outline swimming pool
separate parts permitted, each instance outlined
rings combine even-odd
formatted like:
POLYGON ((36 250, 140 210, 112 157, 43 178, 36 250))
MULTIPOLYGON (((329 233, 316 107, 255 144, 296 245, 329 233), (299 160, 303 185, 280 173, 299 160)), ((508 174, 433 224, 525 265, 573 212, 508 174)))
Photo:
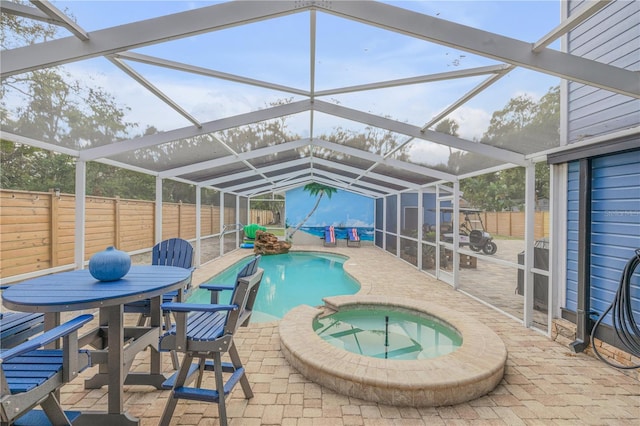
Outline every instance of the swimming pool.
MULTIPOLYGON (((354 294, 360 289, 360 285, 343 270, 343 265, 347 258, 339 255, 315 252, 292 252, 285 254, 262 256, 259 266, 264 269, 264 275, 260 287, 251 320, 254 323, 279 320, 294 307, 304 304, 312 306, 323 305, 323 297, 354 294)), ((206 283, 221 284, 232 284, 238 272, 252 257, 240 261, 210 279, 206 283)), ((196 289, 188 299, 189 303, 209 303, 210 299, 208 290, 196 289)), ((226 290, 220 296, 220 303, 229 303, 231 292, 226 290)))

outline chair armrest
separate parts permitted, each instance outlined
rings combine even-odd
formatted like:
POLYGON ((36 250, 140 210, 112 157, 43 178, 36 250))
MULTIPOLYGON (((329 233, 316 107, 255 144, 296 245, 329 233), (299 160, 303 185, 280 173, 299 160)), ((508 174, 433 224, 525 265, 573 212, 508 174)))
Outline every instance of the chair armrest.
POLYGON ((186 303, 172 302, 170 303, 163 303, 160 307, 164 310, 175 312, 189 312, 194 311, 207 312, 228 311, 237 310, 239 305, 230 304, 232 305, 214 304, 202 304, 186 303))
POLYGON ((199 288, 211 291, 217 291, 232 290, 236 287, 233 285, 220 285, 204 284, 200 284, 199 288))
POLYGON ((76 331, 94 318, 93 314, 84 314, 86 315, 81 315, 69 321, 43 333, 13 348, 7 350, 0 353, 0 365, 5 361, 43 347, 50 343, 51 343, 76 331))

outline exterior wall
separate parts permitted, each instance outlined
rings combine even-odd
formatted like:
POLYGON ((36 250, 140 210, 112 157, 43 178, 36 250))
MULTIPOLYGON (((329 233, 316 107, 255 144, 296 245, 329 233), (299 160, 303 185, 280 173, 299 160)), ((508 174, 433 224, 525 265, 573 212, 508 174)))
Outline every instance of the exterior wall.
POLYGON ((567 188, 568 192, 567 196, 568 200, 567 229, 567 248, 566 299, 565 304, 566 308, 574 312, 577 310, 578 265, 578 227, 579 205, 579 161, 569 162, 568 171, 568 183, 567 188))
MULTIPOLYGON (((567 51, 572 54, 634 71, 640 71, 640 2, 617 0, 612 2, 568 34, 567 41, 567 51)), ((640 100, 574 82, 568 82, 568 143, 574 143, 584 139, 610 133, 640 125, 640 100)), ((581 5, 584 1, 569 0, 569 13, 581 5)))
MULTIPOLYGON (((625 266, 640 244, 640 149, 640 134, 632 132, 640 125, 640 100, 573 82, 564 82, 565 95, 561 125, 564 145, 577 144, 583 140, 598 137, 602 141, 591 145, 582 145, 561 154, 561 159, 549 157, 553 165, 568 161, 567 184, 566 248, 561 255, 566 256, 565 285, 562 319, 554 319, 554 327, 560 331, 562 323, 572 324, 568 336, 573 348, 592 353, 591 345, 597 345, 602 355, 618 364, 628 365, 637 364, 637 359, 626 353, 629 349, 622 344, 612 324, 611 314, 606 316, 593 341, 589 337, 595 316, 591 312, 602 315, 613 302, 625 266), (580 187, 580 164, 589 167, 590 180, 580 187), (586 212, 578 211, 582 196, 591 198, 586 212), (584 232, 590 244, 586 247, 579 247, 580 232, 584 232), (579 227, 579 213, 585 213, 585 229, 579 227), (588 300, 578 300, 583 292, 581 286, 587 284, 584 294, 589 294, 588 300), (586 272, 585 282, 579 282, 578 271, 586 272), (582 348, 582 341, 591 344, 582 348), (581 164, 580 159, 590 159, 581 164)), ((634 71, 640 71, 640 2, 619 0, 614 0, 590 18, 571 31, 563 40, 563 49, 568 53, 634 71)), ((640 277, 637 270, 631 282, 630 304, 636 318, 640 313, 640 277)), ((564 4, 569 15, 583 4, 583 0, 570 0, 564 4)), ((556 247, 564 247, 558 241, 556 247)))
MULTIPOLYGON (((590 272, 591 278, 591 297, 590 306, 593 311, 603 313, 611 303, 614 295, 618 289, 622 272, 626 264, 634 255, 634 250, 640 248, 640 150, 627 153, 596 158, 592 162, 592 207, 590 272)), ((631 284, 632 290, 630 294, 631 306, 637 317, 640 317, 640 278, 640 271, 637 271, 631 284)), ((611 324, 609 315, 604 323, 611 324)))

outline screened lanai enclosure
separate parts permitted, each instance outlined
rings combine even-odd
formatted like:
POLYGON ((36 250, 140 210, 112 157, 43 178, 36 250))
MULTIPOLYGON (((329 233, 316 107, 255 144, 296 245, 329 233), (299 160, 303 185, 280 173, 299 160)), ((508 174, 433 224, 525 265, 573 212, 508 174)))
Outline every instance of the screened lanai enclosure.
MULTIPOLYGON (((587 48, 589 29, 606 17, 632 40, 637 34, 638 3, 622 1, 554 2, 550 1, 409 1, 306 1, 153 2, 69 1, 2 1, 2 144, 30 148, 47 157, 60 155, 74 163, 75 219, 75 268, 85 266, 85 211, 92 164, 101 164, 155 178, 155 237, 161 240, 163 187, 175 181, 188 186, 198 207, 211 198, 227 212, 216 235, 221 255, 238 247, 239 224, 247 224, 251 201, 285 195, 287 191, 315 182, 375 200, 375 246, 546 334, 562 306, 561 286, 554 274, 555 231, 563 227, 552 214, 566 194, 566 172, 547 165, 547 156, 612 139, 605 123, 614 122, 617 137, 637 133, 637 108, 640 89, 634 48, 613 35, 595 51, 587 48), (514 236, 496 237, 497 252, 490 255, 461 244, 459 232, 465 218, 460 209, 473 207, 486 212, 520 212, 524 218, 514 236), (610 105, 609 114, 591 115, 589 109, 570 110, 569 95, 610 105), (633 113, 621 114, 614 105, 622 105, 633 113)), ((199 211, 196 207, 196 257, 203 263, 201 242, 213 236, 201 233, 199 211)), ((6 156, 4 176, 14 172, 6 156)))

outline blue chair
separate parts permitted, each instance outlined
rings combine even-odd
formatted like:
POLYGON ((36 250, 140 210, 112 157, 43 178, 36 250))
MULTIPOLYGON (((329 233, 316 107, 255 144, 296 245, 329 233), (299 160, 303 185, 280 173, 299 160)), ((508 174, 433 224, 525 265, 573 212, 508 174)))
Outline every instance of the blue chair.
MULTIPOLYGON (((177 238, 172 238, 161 242, 155 245, 152 251, 152 265, 174 266, 192 270, 193 254, 193 248, 189 242, 183 239, 177 238)), ((150 316, 150 299, 145 299, 124 305, 124 313, 137 313, 141 315, 138 321, 138 326, 144 326, 150 316)), ((163 295, 163 303, 177 301, 178 291, 173 291, 163 295)), ((170 326, 170 317, 165 313, 165 327, 170 326)), ((190 290, 191 282, 189 282, 184 290, 185 294, 190 290)))
POLYGON ((91 365, 90 351, 78 349, 78 330, 93 319, 93 315, 88 314, 80 316, 41 334, 10 349, 2 350, 0 354, 1 373, 0 378, 2 393, 0 397, 0 417, 2 424, 25 425, 33 426, 43 424, 70 425, 80 412, 64 412, 57 398, 58 390, 66 383, 72 380, 82 371, 91 365), (42 349, 47 345, 62 339, 62 349, 42 349), (39 404, 43 410, 33 410, 39 404))
MULTIPOLYGON (((37 313, 17 312, 0 312, 0 349, 6 349, 17 345, 40 333, 44 330, 44 314, 37 313)), ((8 286, 0 286, 0 291, 5 290, 8 286)))
MULTIPOLYGON (((193 257, 193 247, 188 241, 178 238, 171 238, 156 244, 152 250, 152 265, 173 266, 188 269, 192 269, 193 257)), ((124 305, 124 313, 135 313, 140 314, 137 325, 141 327, 146 325, 150 317, 151 307, 151 300, 145 299, 124 305)), ((162 303, 176 302, 178 297, 178 291, 174 291, 163 294, 162 303)), ((163 310, 164 324, 165 329, 171 328, 171 317, 169 312, 163 310)), ((175 370, 179 365, 176 354, 172 352, 172 362, 175 370)), ((191 279, 184 288, 184 296, 188 293, 191 287, 191 279)))
MULTIPOLYGON (((176 324, 160 338, 160 350, 173 350, 184 353, 181 367, 169 381, 173 385, 159 425, 169 425, 179 399, 217 403, 221 425, 227 425, 225 400, 236 384, 240 383, 246 398, 254 397, 233 339, 238 327, 248 325, 257 293, 264 271, 258 267, 260 256, 256 256, 238 274, 229 305, 213 304, 165 303, 162 308, 173 312, 176 318, 176 324), (204 371, 214 371, 215 389, 202 389, 202 379, 204 371), (220 356, 228 352, 231 362, 222 362, 220 356), (196 372, 199 376, 194 388, 187 385, 195 379, 196 372)), ((221 286, 199 286, 215 292, 220 291, 221 286)))
POLYGON ((0 313, 0 339, 1 343, 0 348, 6 349, 17 345, 26 341, 31 337, 40 333, 44 330, 44 315, 36 313, 10 312, 0 313))

